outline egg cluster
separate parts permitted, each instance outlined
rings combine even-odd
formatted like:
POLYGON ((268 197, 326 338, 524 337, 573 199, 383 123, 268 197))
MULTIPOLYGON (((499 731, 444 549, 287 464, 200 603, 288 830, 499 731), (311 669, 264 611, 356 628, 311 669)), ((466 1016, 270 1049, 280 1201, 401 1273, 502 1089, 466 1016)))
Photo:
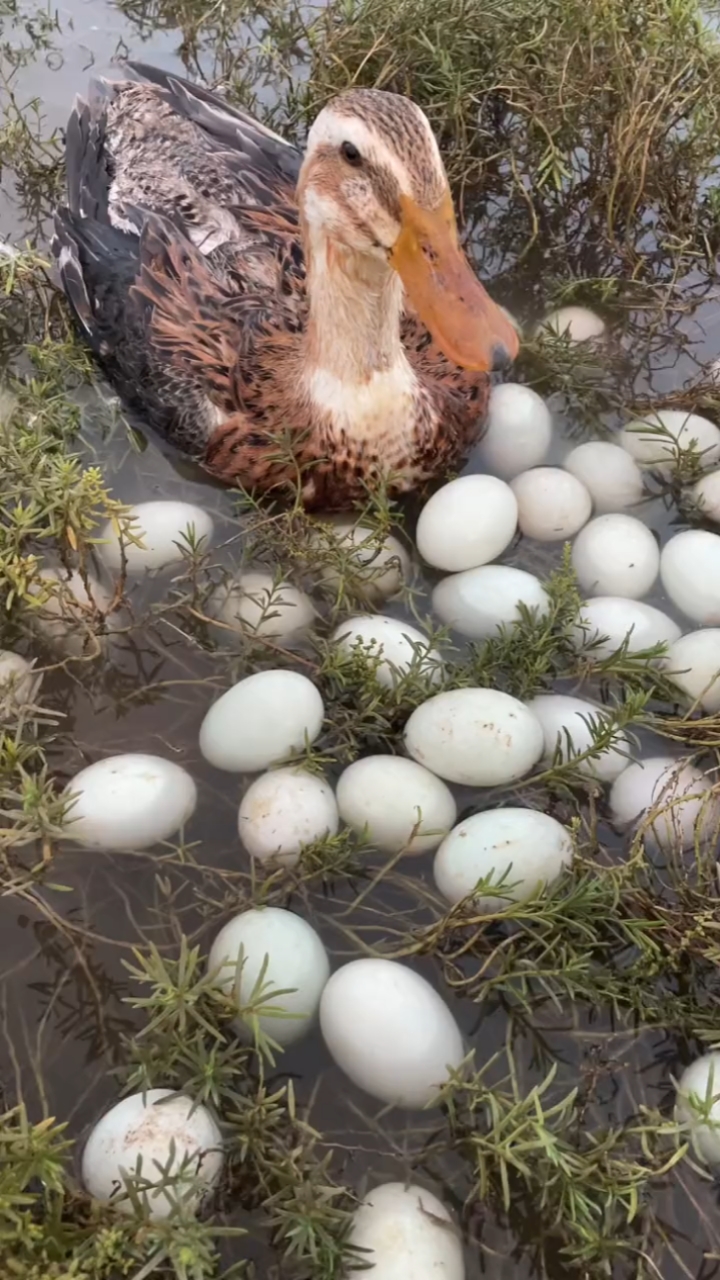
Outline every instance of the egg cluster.
MULTIPOLYGON (((403 755, 367 754, 349 764, 334 782, 299 759, 321 738, 327 719, 322 691, 305 674, 282 668, 260 671, 233 684, 208 708, 199 730, 199 749, 206 763, 225 774, 248 775, 238 810, 239 841, 253 863, 292 868, 308 846, 349 828, 388 859, 433 855, 432 873, 438 896, 450 908, 466 900, 474 914, 492 915, 549 888, 573 865, 573 833, 560 820, 530 807, 502 804, 490 793, 566 762, 597 791, 605 787, 608 811, 620 829, 641 828, 647 848, 667 854, 701 846, 716 837, 720 808, 711 780, 693 764, 670 755, 639 758, 629 735, 615 728, 598 750, 597 734, 613 724, 606 706, 574 693, 545 692, 526 702, 492 687, 451 688, 446 658, 418 626, 374 610, 399 592, 412 573, 412 556, 397 537, 378 541, 364 525, 336 520, 317 525, 318 544, 333 542, 351 555, 362 577, 362 608, 333 629, 328 642, 340 662, 368 656, 379 691, 391 690, 412 670, 428 692, 403 725, 403 755), (474 788, 473 811, 458 820, 458 788, 474 788)), ((545 463, 555 445, 549 407, 528 387, 509 384, 494 389, 479 461, 493 474, 467 474, 436 491, 419 514, 416 553, 437 575, 431 606, 438 620, 464 640, 485 642, 532 610, 540 618, 552 609, 548 591, 536 574, 498 561, 519 537, 541 544, 572 540, 572 565, 583 596, 570 642, 599 661, 621 649, 630 654, 665 645, 658 659, 690 706, 720 711, 720 535, 700 528, 672 534, 662 548, 642 518, 647 473, 670 475, 681 450, 694 445, 708 469, 692 495, 710 523, 720 516, 720 429, 697 415, 665 410, 621 430, 616 442, 595 440, 574 447, 554 466, 545 463), (645 600, 660 586, 674 616, 645 600)), ((249 1042, 257 1028, 280 1049, 289 1049, 317 1024, 331 1059, 350 1081, 380 1103, 413 1110, 428 1107, 462 1066, 469 1048, 448 1003, 410 964, 365 955, 333 967, 323 942, 309 922, 287 909, 264 907, 241 911, 220 928, 208 952, 208 974, 237 1007, 236 1034, 249 1042), (252 1020, 244 1015, 260 986, 282 993, 252 1020)), ((223 1138, 211 1110, 167 1089, 128 1096, 100 1119, 85 1145, 81 1171, 87 1191, 103 1201, 118 1199, 133 1178, 152 1218, 166 1217, 180 1196, 194 1209, 219 1179, 223 1165, 223 1138)), ((90 850, 146 850, 185 831, 197 805, 197 784, 181 764, 152 754, 133 753, 105 758, 80 771, 66 787, 65 836, 90 850)), ((464 1276, 462 1249, 446 1208, 423 1188, 387 1182, 369 1193, 354 1216, 350 1243, 372 1252, 376 1276, 464 1276)), ((310 594, 295 584, 256 569, 241 573, 213 593, 207 609, 224 627, 289 645, 314 627, 320 613, 310 594)), ((99 548, 108 568, 133 574, 178 563, 186 545, 213 541, 213 522, 205 512, 182 503, 154 502, 135 507, 129 533, 109 525, 99 548)), ((720 1163, 720 1054, 694 1062, 678 1083, 677 1111, 700 1158, 720 1163)), ((1 653, 0 697, 31 701, 39 683, 31 666, 16 654, 1 653)), ((50 593, 35 621, 47 640, 73 652, 76 619, 50 593)), ((569 307, 545 322, 574 341, 599 336, 603 322, 569 307)), ((63 584, 80 610, 109 598, 102 586, 78 575, 63 584)))

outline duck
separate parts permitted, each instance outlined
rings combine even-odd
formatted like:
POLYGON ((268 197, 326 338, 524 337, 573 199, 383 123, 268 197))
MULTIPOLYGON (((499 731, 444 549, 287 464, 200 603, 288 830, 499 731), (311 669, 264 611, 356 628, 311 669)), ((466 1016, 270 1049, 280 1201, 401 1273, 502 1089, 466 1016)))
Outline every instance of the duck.
POLYGON ((461 248, 450 188, 436 138, 424 113, 408 96, 354 87, 327 101, 308 131, 304 153, 250 114, 196 83, 142 63, 127 62, 114 78, 98 77, 75 103, 65 134, 67 197, 55 211, 52 250, 77 329, 122 400, 154 430, 221 482, 257 495, 292 496, 308 509, 345 510, 362 505, 379 489, 394 497, 417 490, 461 467, 484 425, 492 372, 506 367, 518 353, 518 334, 503 309, 492 300, 461 248))

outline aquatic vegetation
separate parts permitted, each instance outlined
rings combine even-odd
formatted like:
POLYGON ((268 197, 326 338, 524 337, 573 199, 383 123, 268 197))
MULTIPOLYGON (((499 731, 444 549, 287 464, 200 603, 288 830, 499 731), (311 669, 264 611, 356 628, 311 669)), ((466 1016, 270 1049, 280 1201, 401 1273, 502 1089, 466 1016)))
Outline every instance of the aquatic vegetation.
MULTIPOLYGON (((53 20, 21 14, 10 0, 1 6, 7 111, 0 158, 35 248, 0 255, 0 345, 5 375, 0 411, 0 582, 3 648, 35 656, 43 678, 0 693, 0 890, 9 942, 0 991, 0 1273, 35 1280, 216 1280, 267 1274, 301 1280, 339 1280, 363 1262, 362 1203, 382 1179, 421 1185, 426 1213, 436 1216, 428 1183, 465 1244, 469 1278, 507 1266, 553 1277, 669 1277, 704 1273, 720 1250, 713 1187, 701 1162, 712 1133, 702 1054, 720 1044, 716 669, 716 627, 697 627, 693 574, 682 567, 672 604, 605 596, 587 600, 598 551, 574 567, 569 528, 555 542, 518 539, 513 515, 501 540, 506 597, 464 594, 449 573, 488 574, 480 562, 420 568, 415 548, 421 499, 403 507, 374 492, 359 515, 363 536, 343 537, 295 504, 283 509, 193 486, 106 394, 73 336, 42 251, 42 222, 61 183, 60 150, 17 89, 13 75, 57 38, 53 20), (287 1008, 298 971, 235 951, 220 978, 212 951, 230 922, 263 906, 292 914, 337 969, 378 959, 429 980, 448 1019, 476 1048, 469 1062, 454 1042, 438 1106, 398 1114, 354 1088, 347 1077, 362 1074, 348 1041, 297 1074, 287 1008), (267 856, 265 827, 251 859, 237 837, 253 791, 200 755, 201 721, 231 688, 256 673, 303 676, 316 697, 297 734, 249 763, 269 768, 289 749, 322 798, 339 777, 340 829, 331 810, 281 864, 267 856), (92 1124, 120 1098, 149 1089, 179 1089, 218 1120, 225 1166, 209 1202, 197 1216, 177 1201, 177 1150, 142 1173, 174 1206, 162 1222, 142 1216, 143 1183, 128 1186, 131 1214, 89 1199, 82 1187, 82 1152, 92 1124), (537 737, 520 768, 453 795, 433 773, 428 798, 438 826, 428 835, 420 781, 387 771, 385 794, 407 785, 406 809, 364 819, 373 795, 347 792, 354 771, 386 756, 400 764, 406 726, 431 699, 473 689, 519 700, 537 737), (196 816, 152 849, 77 849, 67 833, 75 779, 98 758, 142 752, 184 766, 199 786, 196 816), (552 886, 519 893, 513 871, 454 878, 458 833, 498 807, 538 815, 559 842, 552 886), (140 574, 136 506, 147 499, 190 502, 213 518, 212 540, 189 515, 171 527, 172 563, 140 574), (392 672, 380 651, 334 641, 351 617, 385 614, 411 636, 392 672), (674 1111, 683 1078, 703 1096, 674 1111), (625 755, 661 763, 627 777, 625 755), (302 605, 302 627, 284 617, 302 605)), ((529 333, 514 377, 549 399, 540 456, 593 499, 597 517, 621 487, 621 518, 660 528, 666 548, 694 533, 715 552, 713 502, 697 503, 716 442, 720 392, 693 339, 691 320, 712 293, 720 207, 716 192, 718 42, 690 0, 574 3, 334 0, 324 9, 240 0, 121 0, 139 35, 175 30, 187 70, 221 76, 231 94, 249 103, 276 88, 268 116, 299 133, 328 95, 351 82, 381 84, 416 96, 439 132, 468 224, 468 250, 529 333), (598 341, 535 331, 550 309, 578 304, 594 309, 606 327, 598 341), (640 420, 621 459, 596 448, 640 420), (561 459, 550 417, 579 448, 561 459), (709 418, 699 439, 687 412, 709 418)), ((231 707, 214 747, 236 769, 238 711, 231 707)), ((243 741, 270 731, 251 708, 243 741)), ((298 1052, 314 1055, 322 1033, 314 1027, 298 1052)), ((602 589, 628 590, 623 574, 602 589)), ((358 1034, 345 996, 340 1011, 358 1034)))

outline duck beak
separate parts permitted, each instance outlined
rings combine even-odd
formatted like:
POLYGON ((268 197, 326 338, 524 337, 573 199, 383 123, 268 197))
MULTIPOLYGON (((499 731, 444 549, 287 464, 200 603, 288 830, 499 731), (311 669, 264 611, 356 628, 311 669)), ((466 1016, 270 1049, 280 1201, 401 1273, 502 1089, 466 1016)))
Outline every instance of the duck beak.
POLYGON ((516 331, 499 307, 494 303, 476 277, 460 247, 450 191, 436 210, 423 209, 410 197, 401 195, 401 232, 390 253, 390 263, 399 273, 410 301, 420 318, 447 359, 465 369, 487 371, 506 365, 517 356, 519 345, 516 331))

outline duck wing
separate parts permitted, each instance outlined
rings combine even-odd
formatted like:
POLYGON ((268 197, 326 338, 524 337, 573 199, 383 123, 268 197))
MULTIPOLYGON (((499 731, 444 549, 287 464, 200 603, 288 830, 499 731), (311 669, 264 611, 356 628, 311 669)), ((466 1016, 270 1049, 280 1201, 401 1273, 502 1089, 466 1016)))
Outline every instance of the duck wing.
POLYGON ((300 154, 271 131, 206 91, 158 71, 152 80, 95 83, 87 102, 77 101, 66 131, 68 206, 56 210, 54 248, 64 289, 84 336, 124 398, 176 444, 200 458, 228 412, 240 410, 241 369, 254 367, 258 347, 271 334, 299 333, 305 316, 304 264, 297 234, 297 210, 288 176, 296 173, 300 154))

